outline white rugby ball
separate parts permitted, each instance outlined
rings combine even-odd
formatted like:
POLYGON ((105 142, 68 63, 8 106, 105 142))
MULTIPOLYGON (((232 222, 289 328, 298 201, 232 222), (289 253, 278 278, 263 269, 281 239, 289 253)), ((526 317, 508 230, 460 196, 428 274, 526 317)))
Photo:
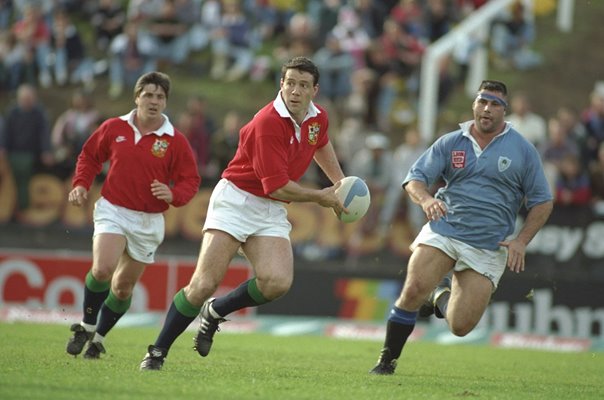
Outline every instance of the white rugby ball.
POLYGON ((354 176, 349 176, 341 179, 341 185, 336 189, 335 193, 348 211, 347 215, 344 211, 338 218, 342 221, 348 223, 357 221, 365 215, 370 205, 370 192, 365 182, 361 178, 354 176))

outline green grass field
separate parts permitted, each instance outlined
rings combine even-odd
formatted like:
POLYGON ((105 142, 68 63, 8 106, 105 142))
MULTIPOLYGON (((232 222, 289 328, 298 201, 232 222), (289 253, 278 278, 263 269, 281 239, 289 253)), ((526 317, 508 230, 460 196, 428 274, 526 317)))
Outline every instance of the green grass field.
POLYGON ((373 341, 339 340, 316 336, 299 336, 281 337, 262 334, 218 334, 211 354, 205 359, 192 350, 192 332, 185 332, 174 345, 162 371, 140 372, 137 367, 149 345, 158 333, 158 328, 115 328, 105 342, 108 351, 103 360, 89 360, 67 356, 64 347, 69 334, 67 325, 12 324, 0 323, 0 399, 88 399, 323 399, 448 399, 469 398, 494 399, 604 399, 604 353, 567 354, 524 350, 506 350, 480 346, 464 345, 445 346, 426 342, 413 342, 409 344, 394 376, 374 376, 366 373, 375 363, 381 343, 373 341))

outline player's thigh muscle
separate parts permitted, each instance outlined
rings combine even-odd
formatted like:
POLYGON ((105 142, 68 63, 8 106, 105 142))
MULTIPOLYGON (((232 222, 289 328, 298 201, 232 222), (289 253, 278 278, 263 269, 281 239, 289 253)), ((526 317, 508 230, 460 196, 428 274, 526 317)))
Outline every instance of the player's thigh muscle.
POLYGON ((205 232, 203 236, 200 252, 195 271, 191 279, 190 285, 194 292, 198 290, 204 291, 208 290, 212 292, 207 295, 211 295, 223 278, 229 266, 231 261, 241 244, 234 237, 227 233, 219 230, 210 229, 205 232))
POLYGON ((489 279, 473 270, 468 269, 460 272, 456 271, 453 278, 451 296, 447 311, 447 319, 453 333, 460 335, 464 335, 473 329, 480 320, 485 310, 489 303, 493 289, 493 284, 489 279))
POLYGON ((447 272, 453 268, 455 261, 440 249, 432 246, 420 244, 416 247, 411 256, 408 267, 407 275, 401 296, 397 301, 397 306, 407 310, 416 310, 420 307, 424 300, 447 272))
MULTIPOLYGON (((293 254, 291 244, 289 240, 283 238, 271 236, 255 236, 248 239, 248 240, 242 247, 246 256, 253 266, 256 276, 259 281, 259 287, 262 291, 262 285, 278 286, 280 290, 289 289, 293 280, 293 254)), ((262 292, 266 295, 268 293, 262 292)))
POLYGON ((124 253, 120 259, 117 269, 114 274, 112 281, 112 290, 117 297, 123 300, 130 296, 135 285, 145 270, 146 264, 133 259, 126 253, 124 253))
POLYGON ((107 280, 110 279, 118 264, 120 258, 124 252, 126 245, 126 238, 122 235, 110 233, 101 233, 94 236, 93 243, 93 270, 95 278, 103 280, 107 280))

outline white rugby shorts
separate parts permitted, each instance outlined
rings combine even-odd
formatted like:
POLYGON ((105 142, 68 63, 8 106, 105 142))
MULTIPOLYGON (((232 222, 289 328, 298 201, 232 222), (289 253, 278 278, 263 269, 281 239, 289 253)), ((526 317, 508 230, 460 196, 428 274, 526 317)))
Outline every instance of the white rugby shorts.
POLYGON ((279 237, 290 240, 291 224, 287 218, 287 211, 285 203, 257 196, 240 189, 236 185, 225 179, 221 179, 213 190, 209 203, 203 231, 214 229, 224 231, 243 243, 251 236, 264 236, 279 237))
POLYGON ((150 264, 154 262, 154 256, 165 235, 164 217, 162 213, 149 213, 131 210, 123 207, 114 205, 102 197, 95 203, 94 214, 94 235, 105 233, 109 233, 122 235, 126 237, 126 249, 130 257, 139 262, 150 264))
POLYGON ((467 269, 471 269, 488 278, 493 283, 493 292, 497 287, 499 281, 505 270, 507 261, 508 251, 506 247, 501 247, 497 250, 493 250, 479 249, 455 239, 440 235, 432 230, 428 222, 423 227, 418 235, 410 246, 412 252, 420 244, 425 244, 440 249, 450 257, 456 261, 454 268, 455 271, 462 271, 467 269))

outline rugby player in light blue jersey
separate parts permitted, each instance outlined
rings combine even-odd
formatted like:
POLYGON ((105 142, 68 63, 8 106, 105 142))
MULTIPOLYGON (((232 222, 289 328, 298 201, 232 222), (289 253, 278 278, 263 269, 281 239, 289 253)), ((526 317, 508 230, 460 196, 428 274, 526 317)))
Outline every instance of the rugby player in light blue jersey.
POLYGON ((479 322, 506 267, 517 274, 525 269, 525 247, 548 219, 553 207, 552 196, 542 168, 540 157, 534 146, 520 135, 504 118, 507 107, 507 88, 503 82, 488 80, 482 82, 472 106, 474 120, 460 124, 460 128, 439 138, 412 166, 403 183, 404 188, 414 202, 420 205, 429 220, 411 245, 412 252, 403 289, 392 309, 388 321, 385 341, 377 364, 370 372, 375 374, 388 375, 394 373, 397 361, 407 340, 414 328, 418 314, 427 316, 433 313, 438 317, 445 318, 452 333, 458 336, 466 336, 479 322), (525 221, 515 237, 510 237, 515 230, 516 215, 523 206, 529 209, 525 221), (439 182, 445 183, 433 196, 430 187, 439 182))

